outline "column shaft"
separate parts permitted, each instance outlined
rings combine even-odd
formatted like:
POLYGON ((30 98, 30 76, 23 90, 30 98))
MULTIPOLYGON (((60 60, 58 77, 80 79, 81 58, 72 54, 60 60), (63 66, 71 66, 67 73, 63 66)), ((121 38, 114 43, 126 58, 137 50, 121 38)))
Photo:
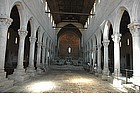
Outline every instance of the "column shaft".
POLYGON ((108 75, 109 70, 108 65, 108 46, 110 41, 109 40, 105 40, 103 41, 104 49, 104 66, 103 73, 106 75, 108 75))
POLYGON ((45 62, 45 48, 47 47, 43 46, 42 53, 42 63, 44 66, 45 62))
POLYGON ((29 67, 34 67, 34 60, 35 46, 36 38, 34 37, 30 37, 30 50, 29 63, 29 67))
POLYGON ((7 36, 7 32, 10 25, 11 25, 12 19, 10 18, 0 18, 0 72, 4 72, 5 57, 6 51, 7 36))
POLYGON ((42 43, 40 42, 38 42, 37 55, 37 67, 40 67, 40 63, 41 55, 41 49, 42 43))
POLYGON ((18 31, 20 38, 19 44, 18 55, 18 60, 17 69, 23 69, 23 65, 24 55, 24 50, 25 38, 28 32, 24 30, 20 30, 22 29, 18 30, 18 31))
POLYGON ((134 79, 138 79, 140 82, 140 65, 139 61, 140 55, 140 23, 132 23, 128 25, 129 28, 132 35, 133 41, 133 75, 134 79))
POLYGON ((120 74, 120 44, 121 34, 117 33, 116 32, 113 36, 112 34, 112 38, 114 42, 114 76, 119 76, 120 74))
POLYGON ((101 73, 101 44, 98 44, 97 48, 98 46, 97 59, 97 63, 98 73, 101 73))

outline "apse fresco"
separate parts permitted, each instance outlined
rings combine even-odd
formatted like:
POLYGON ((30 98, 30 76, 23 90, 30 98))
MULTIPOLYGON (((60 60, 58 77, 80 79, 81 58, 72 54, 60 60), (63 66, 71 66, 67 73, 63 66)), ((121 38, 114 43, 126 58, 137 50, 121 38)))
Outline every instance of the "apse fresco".
POLYGON ((62 58, 69 57, 69 56, 73 58, 71 59, 78 59, 79 57, 79 53, 80 39, 75 33, 71 32, 66 32, 66 33, 60 36, 59 43, 59 57, 62 58), (71 48, 71 52, 69 53, 68 49, 71 48))

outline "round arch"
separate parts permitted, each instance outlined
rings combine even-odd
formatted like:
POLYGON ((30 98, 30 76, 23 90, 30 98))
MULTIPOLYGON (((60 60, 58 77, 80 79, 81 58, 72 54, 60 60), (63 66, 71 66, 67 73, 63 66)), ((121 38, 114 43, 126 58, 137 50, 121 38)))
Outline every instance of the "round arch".
POLYGON ((107 39, 108 41, 109 36, 109 32, 110 28, 112 25, 110 21, 106 21, 104 28, 103 35, 103 39, 107 39))
POLYGON ((82 52, 81 43, 82 35, 79 29, 75 26, 71 24, 69 24, 65 26, 58 32, 57 37, 57 45, 56 49, 58 56, 58 58, 63 59, 67 64, 67 60, 69 60, 73 63, 70 64, 74 63, 78 65, 77 62, 78 64, 78 59, 80 59, 81 54, 82 56, 82 52), (71 52, 69 53, 68 49, 70 48, 71 52), (73 62, 71 61, 74 60, 73 62))
POLYGON ((114 25, 114 30, 113 28, 114 32, 115 33, 119 33, 120 31, 120 23, 123 15, 125 11, 127 11, 130 17, 130 23, 132 20, 131 15, 129 11, 126 7, 122 6, 118 8, 115 20, 114 25))
POLYGON ((36 31, 35 26, 34 19, 35 18, 31 17, 27 20, 28 22, 26 23, 30 22, 31 28, 31 37, 35 37, 36 35, 36 31))
POLYGON ((10 6, 10 8, 9 17, 14 6, 16 6, 18 10, 20 18, 20 29, 24 29, 26 26, 26 14, 25 9, 22 3, 23 2, 18 1, 14 3, 10 6))

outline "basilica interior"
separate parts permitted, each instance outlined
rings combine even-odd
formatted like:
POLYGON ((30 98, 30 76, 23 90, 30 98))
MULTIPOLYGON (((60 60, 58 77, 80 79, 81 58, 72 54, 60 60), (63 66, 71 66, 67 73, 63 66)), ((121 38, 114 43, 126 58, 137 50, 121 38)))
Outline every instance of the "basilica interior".
POLYGON ((47 73, 52 69, 71 71, 75 70, 78 71, 82 70, 87 73, 109 83, 114 87, 124 89, 128 92, 140 92, 140 65, 139 61, 140 49, 140 4, 140 0, 134 0, 130 2, 126 0, 119 0, 115 1, 109 0, 54 0, 17 0, 0 0, 0 75, 0 91, 3 92, 8 89, 13 87, 19 83, 23 83, 31 79, 47 73))

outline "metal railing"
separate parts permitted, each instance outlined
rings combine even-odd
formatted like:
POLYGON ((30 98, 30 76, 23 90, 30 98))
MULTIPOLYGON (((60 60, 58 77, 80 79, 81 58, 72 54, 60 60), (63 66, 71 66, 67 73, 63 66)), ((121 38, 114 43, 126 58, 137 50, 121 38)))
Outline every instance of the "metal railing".
MULTIPOLYGON (((119 73, 119 69, 115 69, 116 72, 116 78, 119 79, 119 75, 122 74, 122 77, 125 77, 125 81, 126 85, 128 82, 129 84, 128 79, 130 79, 130 77, 133 77, 133 70, 127 69, 120 69, 120 71, 119 73)), ((113 67, 109 67, 109 69, 114 69, 113 67)))

